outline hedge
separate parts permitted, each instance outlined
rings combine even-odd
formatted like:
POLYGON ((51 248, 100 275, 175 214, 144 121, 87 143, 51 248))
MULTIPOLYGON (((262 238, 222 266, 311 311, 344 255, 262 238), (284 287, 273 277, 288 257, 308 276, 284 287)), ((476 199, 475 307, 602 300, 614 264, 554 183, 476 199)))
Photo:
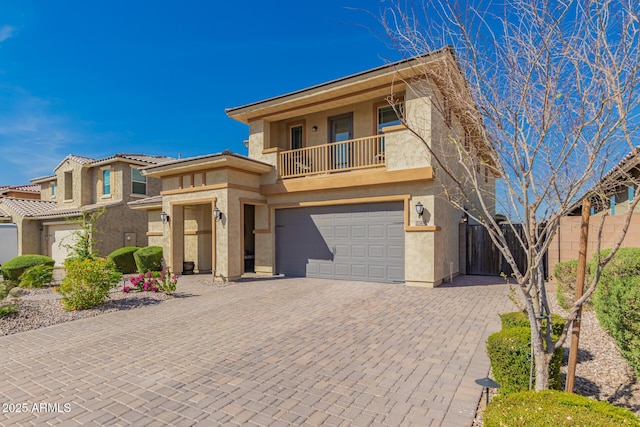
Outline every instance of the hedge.
POLYGON ((25 270, 31 267, 39 265, 47 265, 53 267, 56 262, 51 258, 46 256, 33 254, 23 255, 11 259, 3 264, 1 268, 3 277, 5 280, 18 281, 25 270))
MULTIPOLYGON (((558 303, 563 309, 569 309, 573 302, 575 297, 575 285, 577 273, 577 260, 568 260, 570 261, 559 262, 555 265, 553 274, 557 281, 557 288, 556 295, 558 303)), ((586 268, 587 277, 588 276, 591 264, 587 263, 586 268)), ((591 301, 590 299, 585 302, 585 306, 591 306, 591 301)))
POLYGON ((145 273, 148 271, 161 271, 162 269, 163 251, 161 246, 148 246, 133 253, 138 272, 141 273, 145 273))
MULTIPOLYGON (((488 356, 490 360, 494 378, 501 386, 499 390, 501 394, 506 394, 529 390, 531 347, 531 331, 529 327, 515 327, 504 329, 489 336, 486 343, 488 356)), ((555 351, 550 364, 549 373, 549 388, 554 389, 561 389, 561 374, 560 370, 563 356, 563 350, 561 346, 555 351)), ((533 385, 535 386, 535 365, 534 367, 533 385)))
POLYGON ((108 255, 107 254, 107 258, 113 260, 116 266, 116 268, 120 273, 125 274, 135 273, 137 271, 137 267, 134 256, 134 253, 141 248, 134 246, 127 246, 115 250, 108 255))
POLYGON ((633 413, 625 409, 611 405, 607 402, 593 400, 586 397, 570 393, 550 390, 540 391, 541 392, 529 391, 494 397, 483 414, 484 427, 520 426, 525 427, 546 427, 592 426, 607 427, 630 426, 640 426, 640 421, 633 413))
MULTIPOLYGON (((595 311, 601 325, 609 331, 615 340, 625 358, 634 370, 637 376, 640 376, 640 248, 621 248, 605 268, 593 298, 595 311)), ((604 256, 607 251, 602 251, 604 256)))
MULTIPOLYGON (((514 327, 530 327, 530 323, 526 313, 520 311, 512 312, 501 314, 500 316, 503 329, 514 327)), ((566 321, 562 316, 555 313, 551 315, 552 321, 552 334, 560 336, 564 328, 566 321)))

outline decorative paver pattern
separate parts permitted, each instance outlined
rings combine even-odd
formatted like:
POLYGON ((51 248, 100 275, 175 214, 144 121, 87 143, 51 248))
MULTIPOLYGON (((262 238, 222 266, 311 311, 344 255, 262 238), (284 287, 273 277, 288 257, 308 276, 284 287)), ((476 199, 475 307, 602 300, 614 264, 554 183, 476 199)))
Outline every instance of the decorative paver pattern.
POLYGON ((287 425, 470 426, 482 391, 473 381, 486 375, 489 367, 484 344, 487 336, 500 328, 497 313, 512 310, 507 287, 497 279, 460 277, 450 286, 426 289, 387 284, 301 279, 253 280, 216 287, 204 276, 181 277, 178 297, 157 305, 90 318, 0 338, 0 396, 2 425, 177 425, 237 425, 282 426, 287 425), (27 412, 15 413, 18 404, 27 412))

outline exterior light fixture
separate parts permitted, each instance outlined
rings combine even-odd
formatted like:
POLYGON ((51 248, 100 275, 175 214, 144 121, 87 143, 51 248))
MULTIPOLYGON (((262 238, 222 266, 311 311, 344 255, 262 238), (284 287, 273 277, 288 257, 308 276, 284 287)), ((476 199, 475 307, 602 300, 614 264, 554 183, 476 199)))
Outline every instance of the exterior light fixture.
POLYGON ((489 393, 490 389, 498 389, 500 388, 500 384, 499 384, 493 380, 487 377, 479 379, 475 379, 475 383, 479 385, 485 389, 486 401, 486 405, 490 404, 489 403, 489 393))
POLYGON ((216 222, 221 220, 222 218, 222 213, 218 207, 216 206, 213 211, 213 215, 216 222))
POLYGON ((313 132, 316 132, 318 130, 318 126, 313 126, 312 129, 313 132))
POLYGON ((420 201, 418 201, 415 206, 416 211, 419 217, 422 217, 424 212, 424 207, 420 201))
POLYGON ((170 221, 170 214, 169 216, 166 212, 162 211, 160 215, 161 219, 163 224, 169 223, 170 221))

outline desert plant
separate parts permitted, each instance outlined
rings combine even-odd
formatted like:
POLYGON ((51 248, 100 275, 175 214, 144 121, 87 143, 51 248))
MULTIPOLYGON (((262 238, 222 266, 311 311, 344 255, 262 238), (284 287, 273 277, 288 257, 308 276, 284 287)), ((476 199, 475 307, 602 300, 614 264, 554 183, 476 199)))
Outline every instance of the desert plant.
POLYGON ((126 274, 135 273, 137 270, 136 262, 133 254, 141 248, 134 246, 127 246, 115 250, 108 255, 107 254, 107 258, 112 259, 116 266, 117 270, 121 273, 126 274))
POLYGON ((24 272, 20 277, 20 282, 19 286, 22 288, 40 288, 46 285, 51 283, 53 280, 53 266, 41 264, 28 268, 24 272))
POLYGON ((12 303, 10 304, 0 304, 0 318, 1 318, 10 314, 15 313, 18 311, 18 304, 12 303))
POLYGON ((133 256, 139 273, 144 273, 148 271, 161 271, 162 269, 163 251, 161 246, 147 246, 135 252, 133 256))
POLYGON ((485 427, 519 426, 526 427, 532 427, 551 426, 555 427, 586 426, 612 427, 625 426, 640 426, 640 421, 633 413, 625 409, 614 406, 607 402, 598 401, 574 394, 557 391, 548 390, 539 392, 529 391, 509 394, 495 397, 486 408, 483 417, 485 427))
POLYGON ((101 258, 89 259, 82 259, 74 258, 65 261, 66 276, 59 288, 57 292, 62 295, 62 303, 65 310, 74 310, 91 308, 104 302, 108 296, 110 289, 118 283, 121 275, 116 269, 113 261, 101 258))
MULTIPOLYGON (((500 394, 506 394, 528 390, 531 378, 531 329, 527 327, 512 327, 504 329, 489 336, 487 340, 487 351, 495 380, 501 385, 500 394)), ((550 365, 549 387, 553 389, 560 389, 561 385, 560 370, 564 350, 560 347, 555 350, 550 365)))
POLYGON ((53 268, 55 261, 51 258, 46 256, 33 254, 29 254, 27 255, 22 255, 11 259, 2 265, 2 272, 5 280, 18 282, 20 280, 20 276, 29 268, 39 265, 47 265, 53 268))

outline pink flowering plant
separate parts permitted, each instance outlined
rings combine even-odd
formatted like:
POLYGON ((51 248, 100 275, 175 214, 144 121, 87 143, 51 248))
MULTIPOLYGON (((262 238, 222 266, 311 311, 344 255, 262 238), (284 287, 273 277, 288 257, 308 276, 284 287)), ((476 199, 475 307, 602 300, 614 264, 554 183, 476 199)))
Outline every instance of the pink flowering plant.
POLYGON ((124 285, 123 292, 157 292, 161 291, 167 294, 171 294, 175 292, 178 278, 176 275, 172 275, 169 269, 158 272, 152 272, 150 271, 133 276, 129 279, 129 283, 124 285))

